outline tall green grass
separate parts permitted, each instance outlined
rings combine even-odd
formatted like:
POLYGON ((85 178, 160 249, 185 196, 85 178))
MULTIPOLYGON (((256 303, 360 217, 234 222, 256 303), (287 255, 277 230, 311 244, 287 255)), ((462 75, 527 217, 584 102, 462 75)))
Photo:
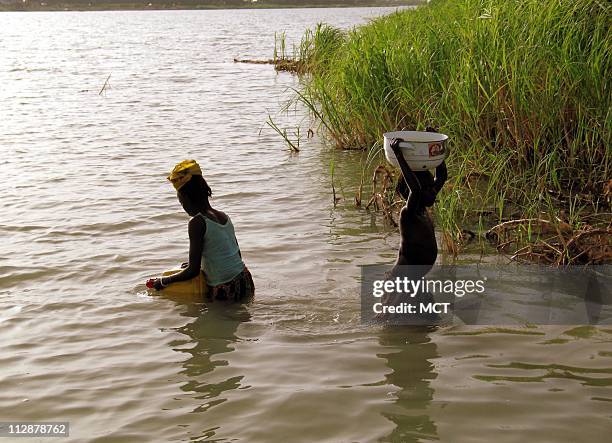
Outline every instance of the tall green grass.
POLYGON ((379 150, 383 132, 402 128, 419 129, 431 124, 450 136, 451 155, 449 159, 452 178, 437 206, 438 219, 448 231, 456 233, 464 223, 482 224, 482 214, 493 214, 497 220, 513 216, 541 215, 543 211, 552 217, 573 217, 576 224, 580 224, 580 211, 601 211, 606 204, 601 194, 605 182, 611 178, 610 136, 612 123, 611 3, 596 0, 434 0, 427 5, 394 13, 347 32, 321 25, 306 34, 298 51, 308 74, 303 76, 299 96, 321 123, 325 135, 339 148, 379 150))

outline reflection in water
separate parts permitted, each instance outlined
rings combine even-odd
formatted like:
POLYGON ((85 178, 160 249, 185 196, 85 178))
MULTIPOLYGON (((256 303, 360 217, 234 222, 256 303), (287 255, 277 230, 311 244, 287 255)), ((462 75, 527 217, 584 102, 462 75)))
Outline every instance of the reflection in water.
POLYGON ((397 386, 400 390, 396 394, 396 401, 390 411, 382 414, 397 425, 392 432, 382 440, 394 442, 415 442, 425 440, 437 440, 437 431, 435 423, 427 413, 428 407, 433 397, 434 391, 429 382, 437 377, 431 360, 438 357, 436 345, 431 339, 429 335, 434 328, 430 327, 408 326, 401 327, 397 326, 383 329, 379 336, 379 343, 383 346, 390 348, 391 352, 377 355, 387 360, 387 366, 393 371, 386 375, 386 381, 391 385, 397 386))
POLYGON ((227 378, 216 379, 212 374, 216 368, 228 366, 228 361, 222 358, 213 358, 217 355, 228 353, 234 350, 233 344, 241 340, 236 334, 239 324, 250 321, 250 314, 246 306, 241 304, 212 303, 207 306, 196 304, 188 305, 186 316, 195 317, 194 321, 176 329, 181 333, 187 335, 190 339, 180 344, 185 346, 194 345, 190 347, 173 348, 177 351, 191 354, 189 358, 183 362, 183 368, 181 372, 189 381, 180 388, 185 391, 194 393, 199 405, 193 412, 203 412, 226 401, 223 396, 224 392, 240 388, 244 375, 237 375, 227 378))
MULTIPOLYGON (((526 429, 534 432, 523 441, 609 441, 611 384, 612 355, 609 328, 536 329, 458 328, 431 337, 406 327, 382 332, 360 327, 358 300, 354 293, 359 265, 394 261, 399 234, 380 225, 370 213, 354 208, 354 195, 361 182, 361 153, 326 150, 318 138, 308 139, 298 157, 285 153, 283 141, 264 123, 289 95, 297 80, 264 65, 235 64, 231 58, 268 58, 274 49, 274 31, 287 31, 287 42, 297 42, 305 29, 323 21, 342 27, 362 22, 368 16, 393 10, 323 9, 216 11, 61 12, 3 15, 0 66, 1 171, 12 180, 0 198, 1 255, 0 406, 5 421, 71 421, 71 440, 86 442, 128 442, 204 440, 256 442, 367 441, 410 441, 419 440, 516 442, 526 429), (188 254, 184 215, 162 172, 183 158, 203 158, 218 205, 232 210, 243 252, 262 292, 252 307, 211 306, 209 310, 134 296, 134 286, 188 254), (598 380, 548 377, 537 383, 508 380, 483 381, 475 376, 542 376, 550 370, 598 380), (328 170, 333 157, 339 202, 333 207, 328 170), (110 71, 113 88, 104 96, 97 93, 110 71)), ((283 127, 295 128, 303 118, 302 108, 273 118, 283 127)), ((520 281, 507 294, 526 294, 520 281)))

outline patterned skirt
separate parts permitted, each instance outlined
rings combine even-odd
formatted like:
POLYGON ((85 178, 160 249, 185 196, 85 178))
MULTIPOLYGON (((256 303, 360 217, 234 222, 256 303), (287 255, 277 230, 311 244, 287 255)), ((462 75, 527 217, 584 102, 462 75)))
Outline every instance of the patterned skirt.
POLYGON ((224 301, 241 302, 246 301, 254 296, 254 285, 251 273, 245 265, 245 267, 242 272, 235 277, 231 281, 215 286, 207 286, 206 298, 210 301, 216 301, 214 300, 224 301))

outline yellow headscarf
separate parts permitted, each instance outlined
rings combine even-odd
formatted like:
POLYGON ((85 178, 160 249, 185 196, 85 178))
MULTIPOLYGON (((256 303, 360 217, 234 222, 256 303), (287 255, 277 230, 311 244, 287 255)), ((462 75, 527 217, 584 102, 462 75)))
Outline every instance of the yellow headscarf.
POLYGON ((184 160, 177 164, 167 178, 172 184, 177 191, 195 175, 202 175, 201 168, 195 160, 184 160))

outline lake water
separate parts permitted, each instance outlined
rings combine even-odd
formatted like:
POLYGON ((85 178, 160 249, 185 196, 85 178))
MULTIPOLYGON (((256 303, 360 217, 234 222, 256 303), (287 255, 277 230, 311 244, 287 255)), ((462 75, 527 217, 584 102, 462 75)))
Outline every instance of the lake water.
POLYGON ((392 9, 353 9, 24 13, 0 13, 0 174, 2 182, 0 226, 0 421, 70 421, 71 442, 243 441, 248 442, 363 442, 378 441, 511 442, 608 441, 612 425, 612 330, 603 328, 543 327, 486 328, 454 325, 430 330, 360 326, 358 264, 393 262, 399 236, 378 218, 353 207, 350 201, 359 179, 358 153, 333 153, 316 138, 302 141, 302 152, 292 155, 265 122, 270 114, 283 126, 309 128, 302 111, 277 114, 297 83, 292 74, 276 73, 271 66, 233 63, 233 58, 271 58, 275 31, 286 31, 290 43, 321 20, 347 28, 392 9), (253 304, 229 309, 182 303, 145 294, 144 280, 187 259, 187 219, 165 177, 175 163, 185 158, 198 159, 213 190, 214 205, 232 215, 244 258, 253 273, 257 290, 253 304), (328 170, 331 155, 335 156, 338 193, 346 198, 333 208, 328 170), (98 95, 110 73, 109 87, 98 95))

